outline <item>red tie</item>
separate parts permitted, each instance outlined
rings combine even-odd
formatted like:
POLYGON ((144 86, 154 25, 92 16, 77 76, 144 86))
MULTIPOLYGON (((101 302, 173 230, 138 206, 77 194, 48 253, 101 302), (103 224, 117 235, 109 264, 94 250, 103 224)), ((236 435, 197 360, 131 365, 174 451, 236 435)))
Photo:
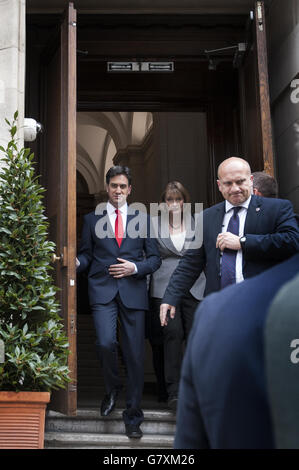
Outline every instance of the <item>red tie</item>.
POLYGON ((120 248, 121 245, 124 233, 123 224, 121 213, 119 209, 116 209, 115 211, 117 215, 116 217, 115 226, 115 234, 116 240, 120 248))

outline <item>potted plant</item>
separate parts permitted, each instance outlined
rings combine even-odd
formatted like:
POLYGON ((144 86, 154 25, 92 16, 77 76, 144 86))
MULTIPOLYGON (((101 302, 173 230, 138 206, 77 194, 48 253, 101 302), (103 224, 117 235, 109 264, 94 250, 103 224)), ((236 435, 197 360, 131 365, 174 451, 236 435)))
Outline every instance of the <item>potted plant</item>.
POLYGON ((16 124, 18 113, 16 112, 12 123, 6 120, 10 128, 11 139, 6 149, 0 146, 0 233, 0 339, 4 348, 4 362, 0 363, 0 448, 43 448, 45 409, 50 399, 50 391, 65 386, 69 379, 69 370, 67 365, 68 343, 63 327, 56 298, 57 291, 50 274, 51 256, 56 246, 46 238, 48 225, 42 202, 44 189, 38 184, 38 178, 35 174, 33 161, 34 155, 30 153, 30 149, 18 149, 15 137, 17 130, 16 124))

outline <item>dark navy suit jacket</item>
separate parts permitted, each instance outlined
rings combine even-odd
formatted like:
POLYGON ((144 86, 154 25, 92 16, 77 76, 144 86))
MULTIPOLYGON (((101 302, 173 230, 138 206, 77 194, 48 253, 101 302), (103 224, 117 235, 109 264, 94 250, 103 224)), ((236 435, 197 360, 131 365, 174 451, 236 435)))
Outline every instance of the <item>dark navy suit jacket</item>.
POLYGON ((265 322, 270 304, 280 287, 295 276, 299 269, 299 253, 290 259, 253 278, 226 288, 220 292, 212 294, 203 300, 195 315, 193 326, 190 334, 182 368, 179 396, 175 442, 175 448, 248 448, 274 448, 274 441, 265 370, 264 339, 265 322))
MULTIPOLYGON (((299 234, 298 227, 290 201, 279 199, 265 198, 252 195, 245 222, 244 233, 246 237, 245 247, 243 251, 243 275, 245 279, 256 275, 291 256, 299 251, 299 234)), ((216 248, 217 235, 221 233, 225 209, 224 201, 204 211, 203 216, 203 244, 201 248, 188 250, 183 257, 171 278, 163 299, 164 304, 176 305, 179 301, 180 297, 189 290, 204 268, 206 279, 205 295, 220 290, 220 250, 216 248)))
POLYGON ((148 298, 146 276, 159 268, 161 261, 156 239, 150 237, 150 218, 144 213, 132 211, 129 205, 128 209, 125 236, 119 248, 106 210, 97 215, 95 211, 87 214, 84 218, 81 243, 78 255, 80 265, 76 272, 81 272, 88 268, 88 280, 89 300, 91 305, 99 303, 106 304, 112 300, 118 293, 124 305, 128 308, 139 310, 148 310, 148 298), (116 258, 121 258, 135 263, 138 273, 133 275, 119 279, 114 278, 107 272, 110 265, 119 263, 116 258), (130 226, 133 230, 134 239, 128 232, 130 226))

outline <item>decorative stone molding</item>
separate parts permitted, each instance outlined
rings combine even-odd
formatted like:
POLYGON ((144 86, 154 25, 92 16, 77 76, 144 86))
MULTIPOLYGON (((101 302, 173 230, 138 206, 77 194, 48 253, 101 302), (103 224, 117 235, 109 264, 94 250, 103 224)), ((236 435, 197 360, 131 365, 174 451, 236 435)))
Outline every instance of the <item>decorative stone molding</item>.
POLYGON ((10 138, 9 133, 4 119, 12 120, 15 110, 19 111, 18 131, 19 147, 23 146, 24 96, 25 72, 25 0, 0 0, 0 144, 5 147, 10 138))
POLYGON ((118 151, 113 159, 113 163, 116 165, 126 165, 130 167, 133 164, 145 164, 147 160, 151 157, 152 153, 153 142, 153 138, 152 127, 144 139, 144 141, 139 145, 128 145, 125 149, 121 149, 118 151))

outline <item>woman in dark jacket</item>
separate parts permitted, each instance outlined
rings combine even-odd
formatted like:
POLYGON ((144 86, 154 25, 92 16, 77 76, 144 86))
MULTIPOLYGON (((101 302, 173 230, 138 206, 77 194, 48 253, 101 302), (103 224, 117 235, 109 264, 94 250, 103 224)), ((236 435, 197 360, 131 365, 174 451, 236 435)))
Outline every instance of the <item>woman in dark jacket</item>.
MULTIPOLYGON (((153 364, 157 378, 159 399, 164 402, 168 397, 168 406, 175 411, 177 403, 181 364, 183 355, 183 345, 187 340, 192 325, 194 313, 199 302, 203 297, 205 286, 205 277, 203 272, 177 307, 175 318, 169 320, 167 326, 162 327, 160 323, 160 305, 170 278, 177 265, 187 249, 193 237, 192 228, 187 225, 184 216, 183 205, 190 201, 189 194, 181 183, 175 181, 168 183, 161 197, 162 206, 168 217, 158 216, 152 219, 155 230, 162 262, 161 266, 151 277, 150 291, 149 338, 153 353, 153 364)), ((194 229, 194 218, 190 219, 194 229)))

